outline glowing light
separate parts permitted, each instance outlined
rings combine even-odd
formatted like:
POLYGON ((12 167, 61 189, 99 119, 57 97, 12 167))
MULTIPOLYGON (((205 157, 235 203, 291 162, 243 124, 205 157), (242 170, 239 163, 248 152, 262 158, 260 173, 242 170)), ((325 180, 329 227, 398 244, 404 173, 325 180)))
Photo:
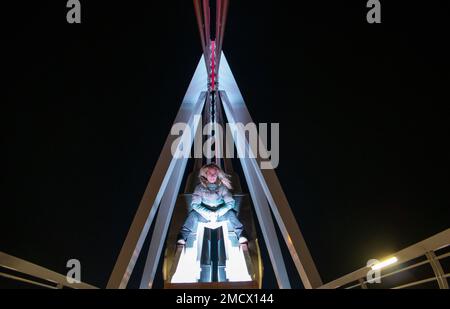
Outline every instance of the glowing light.
POLYGON ((393 264, 397 262, 399 260, 395 257, 392 257, 386 260, 376 264, 371 267, 372 269, 373 270, 377 270, 393 264))
POLYGON ((215 90, 215 41, 211 41, 211 77, 212 89, 215 90))
MULTIPOLYGON (((228 235, 227 221, 218 222, 199 223, 197 229, 196 237, 194 244, 191 248, 185 248, 181 254, 174 274, 171 281, 173 283, 191 283, 198 282, 200 278, 201 267, 200 266, 200 258, 203 241, 204 228, 206 227, 214 229, 222 227, 224 235, 228 235)), ((225 272, 226 274, 226 279, 231 282, 242 281, 252 281, 251 277, 248 272, 244 254, 240 246, 233 246, 229 237, 224 237, 226 260, 225 272)))

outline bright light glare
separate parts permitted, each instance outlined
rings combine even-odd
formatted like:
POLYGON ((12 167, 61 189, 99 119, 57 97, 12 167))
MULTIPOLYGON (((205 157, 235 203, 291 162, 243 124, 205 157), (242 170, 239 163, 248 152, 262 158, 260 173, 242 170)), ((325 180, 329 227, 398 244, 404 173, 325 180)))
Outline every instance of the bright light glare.
MULTIPOLYGON (((192 283, 199 282, 201 270, 200 263, 200 257, 202 249, 204 230, 205 226, 212 229, 223 227, 223 234, 228 236, 228 229, 226 221, 219 222, 199 223, 197 229, 197 236, 193 246, 190 248, 184 248, 180 256, 176 270, 176 271, 171 280, 172 283, 192 283)), ((226 279, 231 282, 252 281, 251 277, 248 272, 244 254, 240 246, 233 246, 229 238, 230 237, 224 237, 226 256, 226 268, 225 266, 226 279)))
POLYGON ((392 264, 396 263, 399 260, 395 257, 393 257, 381 262, 376 264, 371 267, 373 271, 374 270, 377 270, 383 268, 392 264))

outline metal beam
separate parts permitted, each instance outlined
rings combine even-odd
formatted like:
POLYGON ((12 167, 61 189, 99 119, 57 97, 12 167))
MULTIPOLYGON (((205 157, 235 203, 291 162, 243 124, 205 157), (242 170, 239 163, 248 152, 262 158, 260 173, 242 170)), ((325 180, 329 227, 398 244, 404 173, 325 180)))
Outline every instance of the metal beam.
MULTIPOLYGON (((251 159, 250 162, 267 199, 292 257, 305 288, 314 288, 322 285, 321 279, 305 241, 275 172, 273 169, 260 170, 261 159, 258 152, 255 150, 256 159, 251 159)), ((245 125, 253 122, 233 75, 224 55, 222 53, 223 62, 219 69, 220 84, 219 89, 223 90, 222 101, 227 101, 228 103, 224 102, 224 106, 229 105, 230 111, 235 117, 236 123, 241 123, 245 125)), ((246 137, 245 142, 248 144, 246 137)))
MULTIPOLYGON (((144 289, 152 287, 164 243, 171 220, 174 208, 179 192, 186 166, 188 158, 182 158, 178 159, 169 184, 165 192, 160 205, 149 249, 143 274, 141 281, 140 288, 144 289)), ((191 132, 197 132, 198 120, 191 129, 191 132)), ((194 136, 192 134, 189 146, 185 145, 182 146, 191 149, 194 136)), ((198 99, 203 103, 205 99, 205 94, 198 99)))
MULTIPOLYGON (((171 150, 172 145, 178 137, 169 133, 160 155, 140 203, 113 270, 106 288, 124 288, 126 287, 140 252, 161 200, 171 177, 177 161, 172 155, 171 150)), ((207 80, 207 73, 201 57, 196 70, 187 91, 179 110, 174 123, 188 123, 191 127, 195 114, 199 113, 199 109, 202 105, 198 99, 201 92, 206 90, 207 80)))
POLYGON ((215 40, 217 45, 219 45, 220 39, 221 18, 222 10, 222 0, 216 0, 216 17, 215 15, 216 27, 215 40))
POLYGON ((217 70, 219 70, 222 52, 222 48, 223 44, 225 30, 228 12, 229 4, 229 0, 221 0, 221 8, 220 25, 220 29, 218 46, 217 51, 217 70))
POLYGON ((194 8, 196 16, 197 24, 200 36, 203 54, 205 60, 205 64, 207 67, 208 72, 209 70, 209 60, 208 62, 209 57, 208 55, 205 34, 204 22, 202 12, 201 4, 200 0, 193 0, 194 8))
POLYGON ((211 38, 210 35, 210 11, 209 0, 203 0, 203 10, 204 22, 205 34, 205 38, 206 46, 209 47, 210 45, 211 38))
MULTIPOLYGON (((252 158, 249 158, 244 155, 246 147, 239 147, 237 140, 245 138, 245 133, 242 128, 237 128, 237 135, 233 135, 247 183, 261 229, 268 251, 277 280, 279 287, 283 289, 287 289, 291 287, 281 251, 278 239, 269 206, 262 187, 258 179, 252 164, 251 162, 252 158)), ((225 112, 227 119, 230 124, 235 124, 236 115, 234 113, 226 96, 226 92, 220 92, 225 112)))
POLYGON ((69 283, 67 280, 67 275, 63 275, 56 272, 35 264, 27 261, 2 252, 0 252, 0 266, 7 269, 12 270, 23 275, 30 276, 44 280, 56 284, 53 287, 49 285, 40 283, 34 280, 31 280, 10 274, 0 274, 2 276, 15 280, 38 285, 49 288, 60 288, 65 287, 77 289, 97 289, 97 287, 90 285, 86 283, 80 282, 69 283))
POLYGON ((440 289, 449 289, 448 283, 446 278, 445 277, 445 272, 444 272, 442 267, 434 252, 435 251, 429 251, 425 254, 432 268, 435 275, 440 289))
MULTIPOLYGON (((450 245, 450 228, 443 231, 417 243, 392 254, 390 255, 397 257, 398 261, 391 266, 403 264, 427 253, 441 249, 450 245)), ((350 283, 356 281, 360 278, 365 278, 368 272, 372 268, 365 266, 361 268, 325 284, 318 288, 323 289, 335 289, 350 283)), ((388 275, 384 275, 381 277, 385 277, 388 275)), ((415 264, 418 266, 419 263, 415 264)))
POLYGON ((212 109, 211 105, 212 101, 211 94, 209 91, 206 101, 206 103, 203 115, 203 126, 207 125, 208 130, 207 132, 203 132, 204 127, 203 129, 202 127, 202 132, 204 140, 202 147, 202 152, 205 157, 206 164, 208 164, 212 163, 213 154, 212 153, 210 148, 209 146, 205 154, 203 146, 206 145, 206 141, 211 139, 212 133, 211 121, 212 119, 211 115, 212 109))

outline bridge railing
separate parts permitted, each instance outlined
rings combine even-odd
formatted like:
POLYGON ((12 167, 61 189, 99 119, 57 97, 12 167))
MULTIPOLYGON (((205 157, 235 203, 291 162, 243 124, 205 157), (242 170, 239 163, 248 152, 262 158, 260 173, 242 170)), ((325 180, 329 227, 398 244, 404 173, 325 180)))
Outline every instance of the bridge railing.
MULTIPOLYGON (((414 270, 423 265, 428 265, 434 276, 397 285, 390 286, 393 289, 399 289, 415 287, 431 282, 437 282, 440 289, 448 289, 448 283, 447 279, 450 274, 445 272, 442 266, 442 262, 450 256, 450 228, 443 231, 424 240, 395 253, 387 258, 395 258, 396 262, 381 268, 381 274, 379 278, 381 280, 406 272, 414 270), (424 260, 417 261, 420 257, 424 260)), ((12 280, 45 288, 56 289, 66 288, 83 289, 96 289, 97 287, 84 283, 69 283, 66 276, 37 265, 16 257, 0 252, 0 277, 8 278, 12 280)), ((323 285, 318 288, 323 289, 333 289, 342 288, 349 289, 358 288, 367 289, 370 282, 367 275, 372 269, 372 267, 364 267, 323 285)))
POLYGON ((98 289, 94 286, 80 282, 69 283, 66 276, 32 263, 16 257, 0 252, 0 277, 6 278, 18 282, 43 288, 56 289, 68 288, 77 289, 98 289))
MULTIPOLYGON (((448 284, 447 279, 450 275, 444 271, 441 262, 450 256, 450 252, 442 252, 449 249, 450 241, 450 229, 445 230, 422 241, 408 247, 393 254, 382 261, 393 261, 382 268, 382 262, 379 263, 381 274, 378 279, 382 280, 405 272, 412 271, 423 265, 428 265, 434 275, 421 279, 388 287, 394 289, 399 289, 415 287, 431 282, 437 282, 440 289, 448 289, 448 284)), ((323 289, 335 289, 340 288, 351 289, 356 288, 367 289, 373 281, 372 277, 367 275, 377 268, 377 264, 361 268, 355 271, 323 285, 318 288, 323 289)))

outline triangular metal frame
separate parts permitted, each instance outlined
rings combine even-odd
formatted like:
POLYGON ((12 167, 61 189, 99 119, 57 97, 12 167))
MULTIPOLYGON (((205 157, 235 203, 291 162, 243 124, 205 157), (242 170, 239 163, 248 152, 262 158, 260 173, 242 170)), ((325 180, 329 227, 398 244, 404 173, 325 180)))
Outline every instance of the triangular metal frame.
MULTIPOLYGON (((159 261, 186 166, 187 158, 176 159, 172 156, 171 149, 173 143, 178 147, 182 139, 177 140, 177 136, 169 134, 141 201, 109 280, 107 288, 126 288, 130 277, 157 211, 156 221, 140 285, 141 288, 151 288, 159 261)), ((240 156, 240 160, 255 210, 263 235, 272 265, 280 288, 287 288, 291 287, 272 216, 271 210, 278 225, 305 288, 315 288, 323 284, 299 227, 290 207, 274 169, 260 169, 261 158, 256 155, 256 158, 240 156)), ((220 80, 219 88, 220 100, 223 105, 228 122, 232 124, 242 123, 244 126, 252 121, 251 117, 226 59, 222 52, 218 76, 220 80)), ((196 115, 200 115, 208 94, 208 75, 202 56, 195 72, 174 123, 184 122, 191 128, 191 132, 196 132, 199 123, 196 115)), ((249 146, 243 130, 238 128, 237 135, 232 135, 239 152, 240 145, 236 141, 239 136, 245 140, 244 148, 249 146)), ((193 137, 191 137, 188 144, 183 143, 183 147, 192 148, 193 137)))

